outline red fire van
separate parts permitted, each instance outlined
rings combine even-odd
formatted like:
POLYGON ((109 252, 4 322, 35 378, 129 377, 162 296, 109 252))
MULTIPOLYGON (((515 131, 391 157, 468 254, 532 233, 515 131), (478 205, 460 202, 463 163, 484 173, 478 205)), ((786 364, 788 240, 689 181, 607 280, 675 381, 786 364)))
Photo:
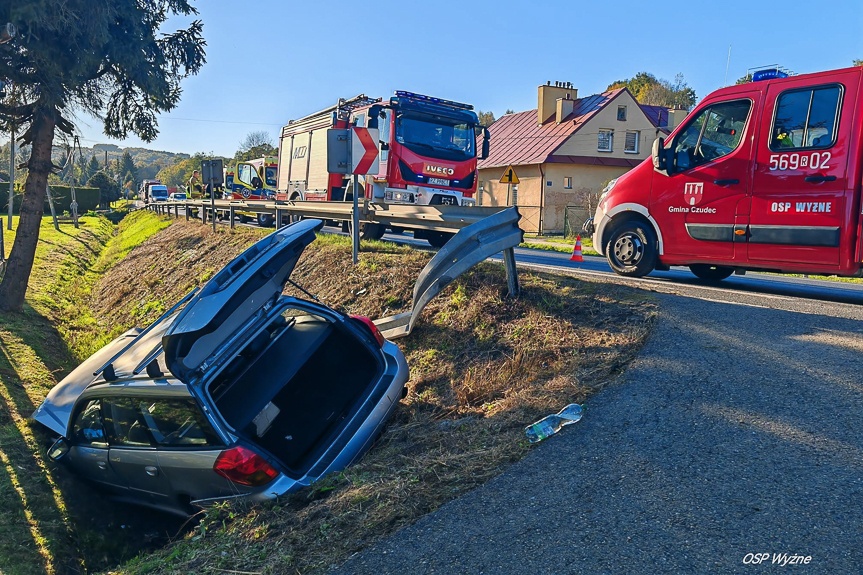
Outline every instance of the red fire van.
POLYGON ((860 90, 862 67, 788 77, 774 71, 755 75, 752 82, 720 89, 707 96, 667 138, 655 140, 652 157, 621 177, 601 197, 594 219, 584 226, 593 236, 594 245, 618 274, 637 277, 674 265, 688 266, 700 279, 719 280, 749 270, 863 277, 861 251, 861 182, 863 175, 863 97, 860 90))

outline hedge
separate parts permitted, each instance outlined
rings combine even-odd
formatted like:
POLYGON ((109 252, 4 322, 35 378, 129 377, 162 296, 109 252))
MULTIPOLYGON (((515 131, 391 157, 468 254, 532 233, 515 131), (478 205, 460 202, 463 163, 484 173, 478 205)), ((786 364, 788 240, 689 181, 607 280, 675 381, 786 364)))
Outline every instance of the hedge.
MULTIPOLYGON (((81 214, 98 208, 100 199, 100 192, 98 188, 75 187, 76 197, 78 204, 78 213, 81 214)), ((56 213, 61 216, 65 212, 71 212, 71 187, 52 185, 51 187, 56 213)), ((8 183, 0 183, 0 212, 6 215, 8 208, 8 183)), ((18 184, 13 200, 13 212, 18 214, 23 193, 22 186, 18 184)), ((50 206, 46 195, 44 203, 44 214, 50 214, 50 206)))

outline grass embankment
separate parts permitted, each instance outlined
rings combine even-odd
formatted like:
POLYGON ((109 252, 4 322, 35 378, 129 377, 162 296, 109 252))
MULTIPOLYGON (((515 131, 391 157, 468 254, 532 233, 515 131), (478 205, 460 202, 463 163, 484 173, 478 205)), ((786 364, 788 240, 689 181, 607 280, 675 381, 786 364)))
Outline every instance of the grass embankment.
MULTIPOLYGON (((411 368, 408 398, 399 405, 386 432, 363 460, 342 473, 270 505, 252 508, 227 506, 208 512, 198 527, 184 539, 152 555, 142 556, 121 569, 130 573, 243 572, 318 572, 490 479, 529 450, 522 427, 572 401, 581 401, 616 375, 638 349, 648 330, 653 304, 634 290, 539 274, 521 273, 523 296, 515 301, 506 297, 506 281, 501 265, 484 264, 455 282, 430 304, 412 335, 399 341, 411 368)), ((133 320, 150 293, 156 292, 171 302, 210 276, 261 232, 250 228, 213 231, 196 223, 178 222, 148 241, 109 271, 94 298, 94 306, 124 324, 133 320), (131 280, 147 270, 156 285, 147 287, 131 280)), ((432 254, 381 242, 365 243, 358 267, 351 266, 349 239, 322 235, 306 251, 291 278, 335 307, 374 318, 408 309, 414 280, 432 254)), ((159 310, 153 309, 145 318, 152 319, 159 310)))
MULTIPOLYGON (((65 224, 56 232, 49 217, 43 220, 24 310, 18 313, 4 313, 0 318, 0 507, 3 511, 3 520, 0 524, 0 572, 5 574, 28 573, 71 573, 116 562, 117 548, 125 537, 108 533, 105 529, 111 527, 112 512, 90 507, 90 494, 79 499, 80 485, 46 459, 44 437, 27 418, 55 384, 99 343, 95 340, 87 342, 88 337, 98 336, 95 329, 85 329, 89 288, 97 281, 99 274, 124 253, 124 245, 130 238, 125 234, 114 235, 116 229, 104 219, 85 217, 79 229, 65 224)), ((134 241, 140 241, 166 224, 148 220, 134 241)), ((15 233, 4 229, 4 240, 8 256, 15 233)), ((16 217, 12 225, 17 231, 18 222, 16 217)), ((131 553, 141 547, 134 545, 131 553)))

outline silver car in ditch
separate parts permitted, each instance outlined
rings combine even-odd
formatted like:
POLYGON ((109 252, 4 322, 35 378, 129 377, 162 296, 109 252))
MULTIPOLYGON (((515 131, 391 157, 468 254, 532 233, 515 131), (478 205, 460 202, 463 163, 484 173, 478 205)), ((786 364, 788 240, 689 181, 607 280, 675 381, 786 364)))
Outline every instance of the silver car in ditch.
POLYGON ((409 370, 400 349, 384 338, 369 319, 342 314, 320 303, 281 295, 304 248, 313 241, 323 222, 305 220, 280 229, 252 246, 218 273, 198 293, 193 292, 147 329, 132 329, 99 351, 54 387, 32 417, 60 436, 48 454, 121 499, 181 514, 191 513, 196 507, 238 496, 263 501, 310 484, 327 473, 345 468, 368 450, 404 392, 409 370))

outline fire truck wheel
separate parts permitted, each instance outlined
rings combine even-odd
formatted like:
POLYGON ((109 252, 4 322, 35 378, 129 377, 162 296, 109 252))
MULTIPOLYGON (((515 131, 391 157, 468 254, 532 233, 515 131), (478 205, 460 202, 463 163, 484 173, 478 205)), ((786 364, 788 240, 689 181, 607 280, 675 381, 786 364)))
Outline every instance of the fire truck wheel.
MULTIPOLYGON (((359 235, 361 240, 378 240, 382 238, 386 230, 386 227, 380 224, 372 223, 360 223, 359 235)), ((343 222, 342 227, 342 231, 346 233, 351 234, 352 223, 348 220, 343 222)))
POLYGON ((271 215, 267 214, 258 214, 256 219, 257 223, 261 227, 272 227, 275 222, 275 217, 271 215))
POLYGON ((249 222, 250 220, 251 219, 247 216, 242 214, 239 214, 238 217, 240 223, 245 224, 249 222))
POLYGON ((630 221, 622 224, 613 231, 606 247, 607 258, 610 265, 617 274, 632 277, 642 277, 648 275, 655 267, 657 255, 657 243, 654 231, 647 225, 638 221, 630 221))
POLYGON ((453 233, 441 232, 429 232, 427 238, 426 238, 430 245, 434 247, 439 248, 443 247, 454 235, 453 233))
POLYGON ((700 279, 707 281, 720 281, 726 279, 734 272, 733 268, 721 266, 715 266, 704 264, 694 264, 689 266, 693 274, 700 279))
POLYGON ((392 226, 391 225, 390 230, 393 234, 400 234, 404 233, 405 229, 405 228, 397 226, 392 226))

